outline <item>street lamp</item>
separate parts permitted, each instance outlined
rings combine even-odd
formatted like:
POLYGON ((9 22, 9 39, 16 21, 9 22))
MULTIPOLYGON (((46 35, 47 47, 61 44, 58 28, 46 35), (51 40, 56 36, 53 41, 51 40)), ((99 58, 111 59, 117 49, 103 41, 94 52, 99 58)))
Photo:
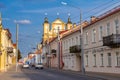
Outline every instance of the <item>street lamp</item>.
POLYGON ((80 25, 79 23, 80 27, 80 33, 81 31, 80 36, 80 42, 81 46, 80 44, 81 50, 81 64, 82 62, 81 69, 82 67, 81 71, 82 69, 82 74, 85 74, 84 61, 84 50, 83 37, 83 28, 81 22, 82 24, 82 18, 81 9, 75 6, 71 5, 69 5, 65 2, 61 2, 62 5, 67 5, 71 7, 73 7, 79 10, 80 10, 80 25))
POLYGON ((60 69, 60 40, 59 29, 59 25, 58 27, 58 69, 60 69))
POLYGON ((17 23, 16 28, 16 71, 17 73, 18 61, 18 31, 19 25, 17 23))

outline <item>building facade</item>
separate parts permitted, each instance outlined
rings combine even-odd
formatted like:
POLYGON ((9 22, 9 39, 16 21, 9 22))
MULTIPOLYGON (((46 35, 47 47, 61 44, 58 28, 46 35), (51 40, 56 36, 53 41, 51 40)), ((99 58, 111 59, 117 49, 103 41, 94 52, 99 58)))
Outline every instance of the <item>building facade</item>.
POLYGON ((1 50, 0 59, 0 71, 7 71, 7 70, 11 64, 14 64, 12 62, 14 54, 13 49, 13 45, 11 37, 11 33, 10 33, 9 29, 3 29, 2 24, 2 19, 0 15, 0 52, 1 50))
MULTIPOLYGON (((120 73, 120 8, 118 7, 117 7, 112 10, 109 11, 102 15, 98 18, 97 18, 94 16, 92 16, 90 22, 84 22, 80 25, 82 25, 83 29, 83 33, 84 51, 84 62, 85 70, 89 72, 95 72, 112 73, 120 73), (85 26, 83 23, 86 23, 85 26)), ((73 31, 75 30, 73 29, 70 33, 70 30, 63 34, 62 33, 63 37, 62 39, 63 45, 63 58, 65 65, 64 64, 64 69, 67 69, 74 70, 74 66, 77 71, 81 70, 76 68, 80 68, 81 64, 79 63, 81 62, 80 60, 82 59, 76 60, 78 58, 75 58, 74 54, 78 53, 77 51, 77 49, 80 49, 76 46, 75 48, 75 45, 79 45, 80 39, 80 33, 79 31, 80 29, 78 25, 78 30, 73 31), (75 49, 70 49, 73 48, 75 49)), ((80 52, 79 50, 78 51, 80 52)))
MULTIPOLYGON (((44 42, 50 39, 55 38, 57 35, 59 31, 63 31, 71 29, 73 24, 72 23, 69 16, 68 21, 67 23, 63 22, 60 18, 58 18, 54 21, 51 23, 50 24, 47 17, 45 17, 43 25, 43 43, 46 43, 44 42)), ((48 41, 48 42, 49 42, 50 41, 48 41)))
POLYGON ((86 71, 98 72, 113 73, 120 73, 120 8, 117 8, 109 12, 106 13, 108 14, 103 14, 101 18, 100 16, 100 19, 96 20, 94 23, 90 23, 87 27, 84 28, 84 49, 85 53, 84 55, 85 63, 85 67, 86 71))
POLYGON ((70 19, 70 17, 68 17, 68 21, 66 23, 64 22, 59 18, 58 18, 54 21, 51 23, 50 24, 47 17, 45 17, 43 25, 43 32, 44 30, 43 35, 43 41, 42 45, 43 43, 42 53, 44 57, 43 61, 45 65, 47 65, 49 67, 53 66, 51 67, 57 67, 58 65, 57 53, 56 50, 58 46, 57 47, 57 42, 53 41, 52 43, 51 41, 58 36, 59 32, 69 30, 71 29, 73 25, 70 19))
MULTIPOLYGON (((59 35, 60 37, 60 39, 61 45, 58 47, 58 42, 57 44, 58 39, 57 37, 54 39, 50 40, 50 38, 48 38, 50 43, 50 48, 45 48, 51 50, 55 49, 53 50, 55 51, 56 49, 57 55, 58 57, 54 58, 56 57, 51 58, 51 61, 52 67, 56 65, 60 65, 59 61, 56 60, 62 60, 63 62, 63 69, 68 70, 81 71, 81 48, 80 33, 81 35, 80 29, 80 25, 83 27, 83 41, 84 59, 84 63, 85 71, 90 72, 96 72, 111 73, 115 73, 120 74, 120 8, 119 6, 97 17, 93 16, 91 17, 90 21, 84 21, 84 22, 80 24, 75 27, 73 26, 72 28, 65 32, 59 35), (63 55, 60 55, 58 56, 58 52, 63 55), (56 61, 58 62, 57 64, 56 61), (60 59, 58 59, 59 57, 60 59)), ((46 49, 45 51, 47 51, 46 49)))

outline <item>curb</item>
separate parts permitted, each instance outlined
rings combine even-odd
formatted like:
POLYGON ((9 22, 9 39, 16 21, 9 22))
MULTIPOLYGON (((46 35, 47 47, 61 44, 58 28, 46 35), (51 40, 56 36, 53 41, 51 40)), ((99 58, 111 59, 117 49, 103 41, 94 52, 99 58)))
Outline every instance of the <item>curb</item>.
POLYGON ((45 68, 48 69, 61 72, 67 73, 71 73, 73 75, 77 74, 78 75, 86 76, 98 79, 99 80, 109 80, 107 79, 102 77, 98 77, 87 74, 83 74, 80 72, 81 73, 71 71, 69 70, 61 70, 60 68, 60 70, 52 68, 45 68))

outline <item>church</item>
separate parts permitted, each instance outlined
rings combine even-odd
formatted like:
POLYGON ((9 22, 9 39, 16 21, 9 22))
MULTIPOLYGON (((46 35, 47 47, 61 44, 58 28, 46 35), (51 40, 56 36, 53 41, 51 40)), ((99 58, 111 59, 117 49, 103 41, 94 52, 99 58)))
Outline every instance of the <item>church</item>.
POLYGON ((73 29, 73 25, 75 28, 76 24, 74 22, 74 25, 71 21, 70 17, 69 15, 68 20, 66 23, 64 22, 59 18, 58 18, 51 23, 50 24, 47 17, 44 18, 43 29, 43 43, 48 42, 50 41, 47 41, 56 37, 58 33, 59 32, 71 29, 72 27, 73 29))

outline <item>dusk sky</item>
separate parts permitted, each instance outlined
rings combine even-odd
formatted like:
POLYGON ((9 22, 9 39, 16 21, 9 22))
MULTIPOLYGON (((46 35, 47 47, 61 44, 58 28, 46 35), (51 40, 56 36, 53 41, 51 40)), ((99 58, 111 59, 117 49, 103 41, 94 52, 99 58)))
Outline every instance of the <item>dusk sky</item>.
POLYGON ((12 34, 12 38, 14 43, 15 43, 16 35, 16 25, 18 22, 19 26, 19 47, 23 55, 24 58, 25 54, 26 56, 28 52, 33 51, 32 48, 35 47, 36 47, 37 43, 40 43, 43 31, 43 25, 42 25, 44 21, 44 17, 47 16, 50 23, 51 22, 52 22, 58 17, 65 22, 67 22, 68 14, 70 14, 71 19, 73 23, 77 23, 79 22, 79 18, 80 10, 80 8, 82 12, 82 16, 83 20, 89 20, 90 18, 90 16, 97 16, 114 7, 118 5, 120 5, 120 0, 0 0, 0 11, 2 14, 3 23, 2 23, 4 28, 8 28, 12 34), (56 14, 59 13, 59 15, 56 14), (62 2, 63 4, 60 3, 62 2), (67 3, 64 3, 65 2, 67 3))

